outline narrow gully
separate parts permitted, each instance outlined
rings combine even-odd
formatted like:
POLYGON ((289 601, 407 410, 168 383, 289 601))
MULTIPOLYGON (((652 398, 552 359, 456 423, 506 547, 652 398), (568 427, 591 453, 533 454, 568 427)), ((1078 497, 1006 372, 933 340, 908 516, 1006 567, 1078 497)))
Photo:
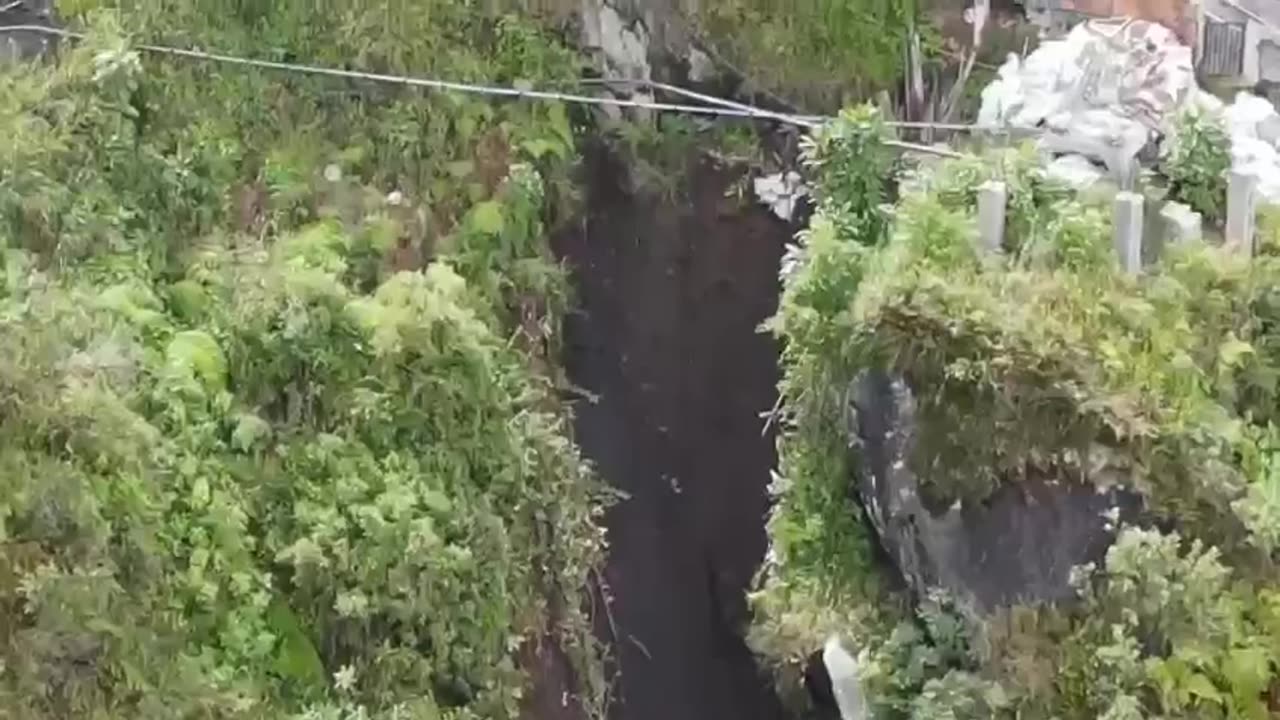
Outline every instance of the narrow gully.
POLYGON ((740 173, 691 158, 684 197, 674 202, 657 194, 624 190, 627 170, 602 142, 587 149, 584 165, 586 212, 580 223, 556 235, 555 250, 571 269, 579 307, 566 324, 565 364, 572 382, 599 398, 576 407, 576 439, 606 481, 627 495, 606 517, 611 552, 604 574, 612 600, 607 613, 597 613, 598 630, 610 647, 618 682, 613 703, 613 720, 782 720, 783 709, 742 638, 748 617, 744 593, 764 556, 769 474, 776 461, 773 436, 764 432, 762 414, 775 404, 779 348, 757 326, 774 312, 779 294, 778 267, 784 246, 795 230, 761 208, 725 198, 725 190, 740 173))

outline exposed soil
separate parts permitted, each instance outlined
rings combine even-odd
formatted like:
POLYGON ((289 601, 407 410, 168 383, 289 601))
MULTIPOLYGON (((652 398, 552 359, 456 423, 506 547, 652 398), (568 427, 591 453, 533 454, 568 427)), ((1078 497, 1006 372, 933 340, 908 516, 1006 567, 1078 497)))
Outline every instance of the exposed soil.
POLYGON ((673 203, 649 193, 628 194, 625 168, 601 144, 585 154, 586 217, 556 237, 556 252, 572 266, 580 311, 567 322, 565 363, 572 381, 599 399, 577 403, 576 439, 607 481, 629 495, 606 518, 611 548, 605 578, 613 599, 607 613, 597 612, 601 635, 610 642, 619 677, 612 716, 618 720, 774 720, 784 717, 780 706, 741 638, 747 618, 744 593, 764 555, 769 473, 775 462, 774 439, 762 433, 762 414, 775 404, 777 376, 777 345, 756 327, 775 310, 779 289, 777 274, 783 246, 794 230, 759 208, 725 198, 725 190, 739 173, 692 159, 686 196, 673 203))

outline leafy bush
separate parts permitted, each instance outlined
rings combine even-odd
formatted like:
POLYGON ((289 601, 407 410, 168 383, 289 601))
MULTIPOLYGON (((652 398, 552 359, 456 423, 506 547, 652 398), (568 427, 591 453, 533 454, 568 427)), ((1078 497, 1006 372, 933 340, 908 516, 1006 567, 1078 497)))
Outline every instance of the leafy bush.
POLYGON ((1214 117, 1189 109, 1178 116, 1170 149, 1162 164, 1162 171, 1169 181, 1172 198, 1188 205, 1207 219, 1222 222, 1226 212, 1227 173, 1230 167, 1230 142, 1224 127, 1214 117))
MULTIPOLYGON (((1034 690, 1019 688, 1012 698, 1014 709, 1024 717, 1049 717, 1048 708, 1059 708, 1073 717, 1269 718, 1268 691, 1275 680, 1280 640, 1275 589, 1255 594, 1239 585, 1240 578, 1222 563, 1217 551, 1178 535, 1125 528, 1107 554, 1105 570, 1083 568, 1079 578, 1083 606, 1071 616, 1070 628, 1057 638, 1058 646, 1040 645, 1037 650, 1061 674, 1034 690)), ((1009 668, 1026 661, 1024 639, 1008 635, 995 650, 997 660, 1009 668)))
POLYGON ((567 301, 563 271, 548 257, 543 224, 570 169, 574 139, 563 106, 496 105, 452 96, 370 96, 372 89, 141 58, 119 30, 257 55, 357 58, 393 71, 415 63, 493 80, 524 72, 563 78, 576 72, 574 56, 524 22, 448 2, 392 4, 379 13, 340 3, 327 14, 296 2, 237 8, 195 0, 183 3, 131 3, 118 12, 97 13, 97 3, 71 2, 62 11, 93 23, 90 40, 54 65, 0 76, 0 226, 0 336, 7 338, 0 368, 0 718, 515 718, 527 684, 521 650, 545 641, 559 644, 573 660, 583 706, 598 715, 604 695, 602 670, 585 612, 584 591, 602 552, 596 488, 553 399, 546 344, 567 301))

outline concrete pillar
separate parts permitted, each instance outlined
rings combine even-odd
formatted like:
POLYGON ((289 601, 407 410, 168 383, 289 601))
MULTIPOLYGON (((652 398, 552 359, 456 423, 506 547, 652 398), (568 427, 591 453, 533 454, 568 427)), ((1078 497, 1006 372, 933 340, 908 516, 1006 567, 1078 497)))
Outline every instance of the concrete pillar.
POLYGON ((1129 192, 1121 192, 1116 195, 1114 206, 1114 232, 1113 239, 1122 271, 1134 275, 1141 271, 1142 263, 1142 244, 1144 225, 1144 210, 1145 198, 1140 194, 1129 192))
POLYGON ((1160 210, 1161 230, 1165 246, 1177 246, 1202 240, 1202 217, 1200 213, 1195 212, 1187 205, 1181 203, 1169 202, 1160 210))
POLYGON ((825 643, 822 657, 823 663, 831 683, 841 720, 867 720, 868 710, 861 682, 858 663, 855 657, 844 649, 838 637, 832 636, 825 643))
POLYGON ((1227 217, 1225 238, 1227 246, 1239 251, 1252 255, 1254 248, 1257 179, 1253 175, 1232 170, 1229 176, 1227 199, 1227 217))
POLYGON ((1113 179, 1121 191, 1129 192, 1135 190, 1139 169, 1139 165, 1135 157, 1126 155, 1124 148, 1117 148, 1113 151, 1115 156, 1112 162, 1108 164, 1108 168, 1111 172, 1113 179))
POLYGON ((980 251, 988 253, 997 253, 1002 250, 1006 223, 1007 197, 1007 188, 1004 182, 988 181, 979 188, 978 197, 978 215, 980 251))
POLYGON ((1261 79, 1261 64, 1260 59, 1262 42, 1268 33, 1263 24, 1248 17, 1244 18, 1245 28, 1243 65, 1241 79, 1246 86, 1255 86, 1261 79))
POLYGON ((973 48, 980 48, 983 41, 983 32, 987 23, 990 13, 990 0, 974 0, 972 7, 968 12, 972 13, 967 20, 972 24, 973 30, 973 48))

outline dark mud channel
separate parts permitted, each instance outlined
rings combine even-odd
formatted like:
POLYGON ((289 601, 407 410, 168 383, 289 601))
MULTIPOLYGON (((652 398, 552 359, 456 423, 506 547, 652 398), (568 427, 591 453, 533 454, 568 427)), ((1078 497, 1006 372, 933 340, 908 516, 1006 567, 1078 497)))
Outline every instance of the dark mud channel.
POLYGON ((774 437, 762 433, 764 413, 775 404, 778 369, 777 343, 756 329, 777 308, 779 258, 794 230, 761 208, 725 198, 725 190, 741 173, 692 159, 685 193, 678 200, 626 189, 627 168, 601 144, 588 150, 584 169, 586 216, 555 238, 556 251, 573 270, 578 310, 567 322, 565 363, 572 381, 599 399, 577 403, 576 438, 604 479, 628 495, 606 518, 611 548, 605 577, 614 601, 595 617, 600 634, 610 645, 618 679, 611 716, 616 720, 779 720, 784 713, 742 639, 747 617, 744 594, 764 555, 769 471, 775 464, 774 437))

